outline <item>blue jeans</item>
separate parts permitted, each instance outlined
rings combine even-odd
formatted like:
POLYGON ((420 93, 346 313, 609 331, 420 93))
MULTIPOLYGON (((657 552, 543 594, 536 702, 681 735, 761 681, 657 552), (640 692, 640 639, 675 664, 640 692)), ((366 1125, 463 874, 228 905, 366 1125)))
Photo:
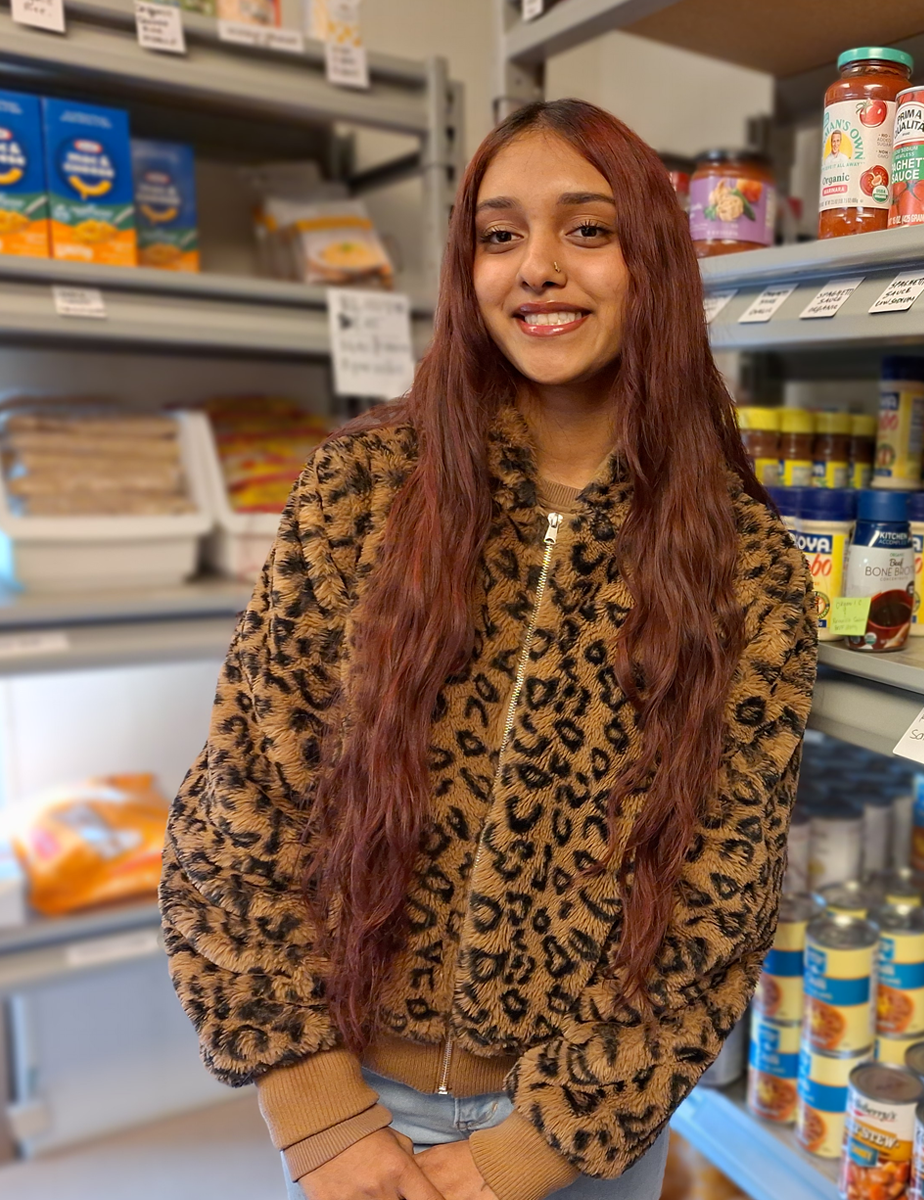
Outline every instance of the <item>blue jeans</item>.
MULTIPOLYGON (((513 1104, 503 1092, 464 1098, 422 1093, 408 1086, 375 1074, 363 1067, 363 1076, 393 1115, 392 1127, 411 1139, 417 1152, 434 1145, 462 1140, 477 1130, 497 1125, 511 1113, 513 1104)), ((646 1154, 618 1179, 608 1180, 581 1175, 571 1184, 555 1193, 556 1200, 659 1200, 668 1149, 668 1131, 665 1130, 646 1154)), ((284 1164, 288 1200, 305 1200, 301 1186, 289 1180, 284 1164)))

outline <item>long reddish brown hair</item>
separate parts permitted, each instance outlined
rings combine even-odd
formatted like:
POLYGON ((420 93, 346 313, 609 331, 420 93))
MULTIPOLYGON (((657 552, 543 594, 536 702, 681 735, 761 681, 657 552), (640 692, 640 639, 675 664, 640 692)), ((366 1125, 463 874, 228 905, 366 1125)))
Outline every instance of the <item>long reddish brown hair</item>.
POLYGON ((617 118, 585 101, 565 100, 522 107, 488 135, 476 152, 462 181, 450 226, 433 337, 408 397, 351 421, 333 436, 398 421, 414 425, 420 456, 390 508, 379 559, 356 614, 358 632, 348 680, 350 720, 325 740, 310 824, 314 847, 305 888, 331 955, 327 1000, 347 1046, 360 1051, 375 1032, 375 996, 408 927, 405 901, 430 815, 428 734, 438 694, 449 675, 465 666, 475 645, 469 600, 492 513, 492 484, 486 457, 486 431, 499 406, 514 402, 519 376, 492 341, 480 314, 473 283, 474 213, 479 188, 489 163, 511 140, 539 130, 566 140, 607 179, 615 200, 619 241, 630 279, 620 357, 612 392, 615 436, 635 493, 615 551, 635 603, 611 648, 617 678, 641 717, 641 753, 626 763, 610 797, 611 828, 621 797, 651 780, 621 868, 626 912, 615 964, 641 994, 670 919, 673 891, 703 806, 715 789, 729 684, 742 650, 743 620, 733 589, 738 540, 726 475, 731 467, 751 496, 767 501, 744 453, 728 393, 707 346, 699 271, 686 222, 659 158, 617 118))

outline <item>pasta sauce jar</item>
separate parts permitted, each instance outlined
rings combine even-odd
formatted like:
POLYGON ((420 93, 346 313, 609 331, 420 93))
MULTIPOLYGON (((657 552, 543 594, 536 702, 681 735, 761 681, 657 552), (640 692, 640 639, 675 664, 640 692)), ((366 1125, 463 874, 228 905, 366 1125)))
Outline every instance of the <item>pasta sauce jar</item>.
POLYGON ((924 88, 912 87, 898 94, 893 144, 891 203, 889 214, 889 227, 924 223, 924 88))
POLYGON ((700 156, 690 183, 690 232, 698 258, 767 247, 773 243, 776 219, 777 197, 775 182, 768 160, 757 152, 714 150, 700 156))
POLYGON ((828 88, 825 96, 818 238, 834 237, 887 228, 889 219, 893 141, 897 96, 909 83, 914 60, 905 52, 885 47, 863 47, 843 52, 838 59, 840 78, 828 88))

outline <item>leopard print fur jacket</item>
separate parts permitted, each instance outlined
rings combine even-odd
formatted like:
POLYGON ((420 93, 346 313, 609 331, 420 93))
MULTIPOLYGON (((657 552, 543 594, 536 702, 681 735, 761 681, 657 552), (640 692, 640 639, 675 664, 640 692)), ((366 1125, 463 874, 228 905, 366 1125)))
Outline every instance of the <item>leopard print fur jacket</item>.
MULTIPOLYGON (((623 756, 637 741, 632 709, 617 685, 607 650, 631 600, 610 551, 631 498, 613 453, 562 523, 499 779, 497 747, 488 736, 507 704, 536 589, 547 517, 537 505, 535 456, 523 416, 508 404, 493 419, 488 446, 496 502, 476 602, 477 637, 471 662, 442 688, 432 722, 432 817, 408 902, 411 932, 380 998, 383 1029, 424 1045, 450 1037, 475 1055, 514 1054, 518 1059, 505 1084, 518 1112, 582 1173, 613 1178, 644 1153, 715 1056, 748 1004, 775 930, 789 821, 816 669, 815 609, 806 565, 778 518, 731 482, 739 532, 738 597, 745 613, 747 644, 727 704, 727 738, 717 793, 688 853, 668 933, 651 978, 657 1020, 641 1020, 604 964, 620 935, 621 905, 612 870, 568 886, 605 852, 604 802, 623 756)), ((351 614, 376 554, 391 501, 414 463, 417 443, 412 426, 399 424, 331 439, 314 452, 289 498, 273 550, 240 621, 218 684, 208 742, 171 808, 160 898, 173 983, 198 1032, 205 1064, 232 1086, 339 1044, 324 1004, 324 972, 299 895, 300 837, 324 718, 351 638, 351 614)), ((643 795, 626 805, 619 834, 624 845, 643 795)))

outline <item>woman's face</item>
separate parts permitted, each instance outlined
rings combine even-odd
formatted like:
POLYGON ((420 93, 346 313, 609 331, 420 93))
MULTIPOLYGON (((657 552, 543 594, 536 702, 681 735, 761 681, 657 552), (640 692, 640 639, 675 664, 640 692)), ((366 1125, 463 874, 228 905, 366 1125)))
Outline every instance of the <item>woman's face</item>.
POLYGON ((558 386, 590 381, 617 358, 620 348, 628 274, 615 231, 616 214, 611 189, 602 174, 566 142, 552 134, 537 132, 517 138, 498 153, 485 173, 477 198, 474 285, 482 316, 495 343, 521 374, 539 385, 558 386))

